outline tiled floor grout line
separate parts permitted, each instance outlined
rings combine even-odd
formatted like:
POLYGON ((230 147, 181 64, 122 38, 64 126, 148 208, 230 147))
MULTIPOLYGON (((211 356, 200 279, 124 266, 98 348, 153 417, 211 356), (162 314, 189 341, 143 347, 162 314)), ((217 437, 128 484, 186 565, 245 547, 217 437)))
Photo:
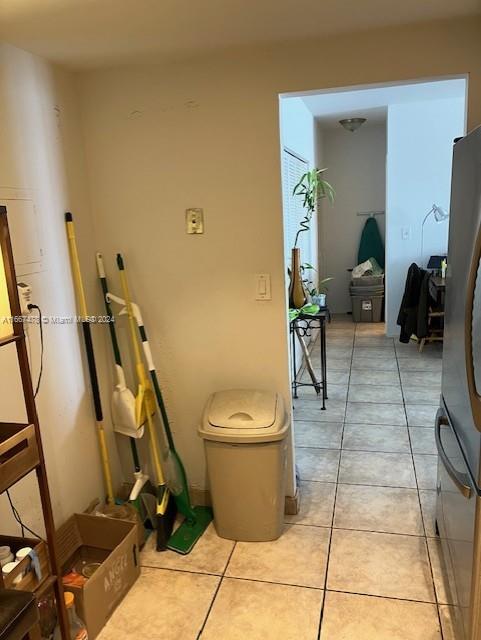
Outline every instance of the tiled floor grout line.
POLYGON ((350 591, 344 591, 337 589, 327 589, 327 592, 348 594, 351 595, 356 595, 366 597, 405 602, 408 602, 420 604, 426 604, 433 605, 437 607, 437 601, 417 600, 407 598, 401 598, 393 596, 385 596, 374 594, 369 594, 360 592, 350 591))
POLYGON ((291 587, 305 589, 318 592, 324 591, 323 587, 314 587, 309 585, 293 583, 282 582, 269 580, 265 580, 257 578, 246 577, 238 576, 225 576, 226 579, 231 580, 241 581, 248 582, 254 582, 260 584, 278 585, 287 587, 291 587))
MULTIPOLYGON (((297 445, 298 448, 339 451, 339 460, 335 482, 303 479, 307 482, 316 482, 335 485, 334 498, 330 526, 310 525, 306 523, 290 523, 299 526, 317 526, 324 529, 331 528, 327 552, 324 585, 324 594, 321 608, 318 635, 318 640, 320 640, 323 621, 326 609, 326 598, 329 591, 392 600, 398 600, 412 602, 423 602, 436 606, 439 629, 442 638, 442 627, 438 600, 431 557, 427 543, 433 537, 427 535, 420 495, 420 491, 414 459, 415 453, 424 456, 432 456, 437 455, 429 452, 415 452, 411 438, 411 427, 408 423, 405 388, 410 386, 402 382, 411 369, 401 371, 400 362, 404 356, 408 357, 412 354, 400 354, 397 350, 385 349, 389 352, 385 357, 394 357, 399 383, 385 386, 393 386, 401 389, 402 402, 383 402, 375 401, 370 404, 383 405, 395 405, 402 406, 405 420, 405 425, 391 425, 406 429, 409 443, 409 451, 401 452, 374 451, 370 450, 364 453, 388 453, 409 455, 413 470, 415 481, 415 486, 407 487, 397 487, 385 485, 389 489, 405 488, 416 492, 421 521, 422 534, 418 535, 395 532, 358 529, 351 529, 334 526, 339 485, 343 484, 347 485, 381 487, 377 485, 368 485, 357 483, 339 482, 343 451, 364 451, 357 449, 351 449, 347 450, 343 449, 346 424, 363 424, 356 422, 346 422, 349 399, 349 391, 351 387, 352 374, 356 369, 355 361, 356 338, 361 336, 369 338, 358 331, 357 323, 352 336, 343 336, 351 345, 350 365, 347 371, 347 383, 342 382, 340 386, 346 386, 347 394, 345 399, 335 399, 344 404, 343 420, 316 420, 299 418, 299 422, 314 422, 320 426, 329 422, 342 424, 341 435, 339 447, 322 447, 297 445), (433 601, 400 598, 332 589, 328 589, 329 564, 331 555, 334 534, 335 530, 359 531, 366 533, 377 533, 391 535, 407 536, 424 540, 431 576, 433 601)), ((416 374, 424 373, 428 375, 433 371, 413 369, 416 374)), ((417 406, 429 406, 435 403, 414 403, 408 403, 417 406)), ((416 425, 415 429, 431 428, 427 425, 416 425)), ((354 404, 367 404, 355 400, 354 404)), ((314 350, 317 342, 313 342, 314 350)), ((386 426, 379 423, 379 427, 386 426)), ((327 357, 329 366, 329 353, 327 357)), ((363 345, 367 348, 371 345, 363 345)))
MULTIPOLYGON (((344 434, 344 428, 347 411, 347 397, 346 400, 342 423, 341 444, 340 442, 341 447, 338 462, 333 505, 329 540, 326 558, 326 562, 324 582, 324 590, 322 603, 321 607, 318 631, 318 640, 321 640, 322 626, 326 602, 327 585, 328 577, 330 556, 334 529, 334 523, 336 507, 337 495, 339 484, 339 478, 341 466, 342 446, 344 434)), ((348 390, 349 387, 354 349, 356 330, 355 326, 352 339, 351 365, 349 371, 347 384, 348 390)), ((327 381, 329 376, 328 365, 328 357, 326 353, 326 375, 327 381)))
POLYGON ((218 584, 215 590, 210 604, 201 627, 199 631, 197 636, 197 640, 200 640, 210 615, 211 611, 213 607, 218 593, 220 589, 222 584, 228 567, 233 554, 237 545, 237 542, 234 542, 234 544, 228 558, 218 584))
MULTIPOLYGON (((285 524, 292 527, 314 527, 320 529, 332 529, 338 531, 356 531, 364 533, 372 533, 385 534, 385 535, 427 539, 436 539, 436 535, 429 536, 423 533, 418 534, 395 532, 376 529, 362 529, 345 526, 340 527, 338 526, 311 524, 307 523, 293 522, 286 522, 285 524)), ((196 573, 195 571, 189 570, 185 570, 191 573, 196 573)), ((406 489, 401 487, 399 488, 404 490, 406 489)), ((361 486, 369 486, 367 485, 358 485, 361 486)), ((220 575, 218 574, 210 574, 213 575, 220 575)), ((413 491, 417 491, 414 488, 413 491)))
POLYGON ((175 567, 164 567, 153 565, 145 564, 141 563, 141 568, 145 568, 158 570, 165 571, 170 571, 180 573, 185 573, 193 575, 206 575, 217 578, 222 577, 222 574, 216 573, 209 571, 204 571, 192 569, 183 569, 175 567))
MULTIPOLYGON (((443 631, 439 605, 434 575, 433 565, 429 548, 424 519, 420 494, 420 490, 414 458, 414 455, 410 431, 403 386, 401 386, 401 390, 404 402, 404 411, 406 419, 406 424, 408 428, 408 437, 411 451, 412 463, 416 480, 418 501, 421 514, 421 520, 424 533, 425 546, 431 575, 431 580, 434 597, 436 604, 436 609, 441 639, 443 639, 444 635, 443 631)), ((399 361, 397 351, 396 354, 396 363, 397 361, 399 375, 401 380, 401 372, 399 366, 399 361)))

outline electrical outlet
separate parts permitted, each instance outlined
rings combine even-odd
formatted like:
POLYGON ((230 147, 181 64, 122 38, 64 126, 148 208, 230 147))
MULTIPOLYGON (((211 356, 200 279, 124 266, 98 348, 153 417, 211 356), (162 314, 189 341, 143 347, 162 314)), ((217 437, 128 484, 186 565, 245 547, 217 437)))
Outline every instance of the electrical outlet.
POLYGON ((28 307, 32 300, 32 290, 31 286, 23 282, 17 282, 17 288, 19 297, 21 312, 22 315, 30 315, 30 310, 28 307))
POLYGON ((186 230, 188 234, 204 234, 203 208, 190 208, 186 210, 186 230))

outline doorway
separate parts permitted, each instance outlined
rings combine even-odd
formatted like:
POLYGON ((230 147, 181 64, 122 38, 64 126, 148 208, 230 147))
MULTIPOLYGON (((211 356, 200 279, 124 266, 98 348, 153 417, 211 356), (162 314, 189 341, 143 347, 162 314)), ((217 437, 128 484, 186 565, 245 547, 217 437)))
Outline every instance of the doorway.
MULTIPOLYGON (((391 620, 393 606, 413 607, 422 614, 411 622, 420 638, 428 627, 434 638, 449 622, 434 523, 438 461, 433 428, 441 387, 442 346, 431 345, 420 354, 417 343, 401 344, 396 321, 409 265, 414 261, 425 268, 431 256, 447 253, 448 220, 426 216, 434 204, 449 211, 452 140, 465 132, 466 79, 444 80, 369 88, 364 87, 281 98, 281 153, 300 156, 308 169, 328 167, 325 175, 336 191, 333 205, 322 198, 303 243, 311 250, 312 278, 315 283, 331 275, 326 300, 332 316, 326 327, 327 399, 324 411, 314 387, 301 387, 292 403, 296 466, 301 497, 299 513, 288 518, 294 524, 331 529, 322 624, 328 631, 336 629, 336 611, 354 607, 376 615, 380 621, 391 620), (353 322, 350 289, 353 269, 362 261, 358 252, 366 221, 374 220, 384 247, 385 322, 353 322), (343 127, 338 120, 363 117, 364 121, 354 132, 343 127)), ((283 164, 283 189, 286 262, 288 266, 294 226, 301 213, 283 164)), ((321 375, 319 336, 314 331, 306 340, 315 375, 321 375)), ((292 376, 308 384, 311 377, 303 357, 294 363, 292 376)))

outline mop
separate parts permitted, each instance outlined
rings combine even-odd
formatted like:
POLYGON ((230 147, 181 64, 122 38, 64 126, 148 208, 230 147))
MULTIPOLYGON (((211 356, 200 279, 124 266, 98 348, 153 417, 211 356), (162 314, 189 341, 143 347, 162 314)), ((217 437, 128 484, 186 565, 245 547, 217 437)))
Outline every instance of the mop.
MULTIPOLYGON (((161 455, 154 424, 153 417, 155 410, 155 399, 142 358, 136 329, 136 325, 128 290, 126 286, 125 278, 121 278, 122 282, 125 308, 128 318, 132 346, 135 358, 139 389, 138 394, 143 400, 151 444, 152 454, 157 482, 157 500, 156 519, 157 541, 157 551, 162 551, 167 548, 167 544, 171 536, 176 515, 176 503, 172 499, 170 491, 165 482, 161 461, 161 455)), ((115 296, 108 294, 108 300, 117 301, 115 296)))
POLYGON ((148 475, 144 474, 141 469, 136 440, 144 435, 145 412, 142 408, 141 402, 137 401, 131 390, 127 388, 124 371, 111 308, 108 296, 108 285, 103 260, 101 252, 96 254, 97 269, 102 289, 107 315, 110 319, 109 326, 110 335, 114 357, 117 382, 112 397, 112 415, 114 430, 129 438, 134 468, 134 485, 129 496, 129 502, 136 503, 144 486, 149 480, 148 475))
POLYGON ((128 314, 132 324, 136 320, 157 403, 160 411, 169 449, 169 457, 174 469, 174 475, 172 489, 178 511, 183 515, 185 519, 172 535, 167 544, 168 548, 182 554, 188 554, 202 535, 214 517, 211 508, 200 506, 193 507, 190 498, 186 473, 179 455, 176 450, 175 445, 154 364, 146 332, 138 306, 131 303, 125 268, 122 256, 118 253, 117 260, 123 293, 128 314))
POLYGON ((91 332, 91 325, 88 318, 85 293, 81 273, 72 214, 66 212, 65 216, 68 241, 75 287, 80 314, 91 385, 92 398, 95 412, 97 432, 108 505, 115 506, 111 469, 103 422, 103 415, 98 380, 96 365, 91 332))

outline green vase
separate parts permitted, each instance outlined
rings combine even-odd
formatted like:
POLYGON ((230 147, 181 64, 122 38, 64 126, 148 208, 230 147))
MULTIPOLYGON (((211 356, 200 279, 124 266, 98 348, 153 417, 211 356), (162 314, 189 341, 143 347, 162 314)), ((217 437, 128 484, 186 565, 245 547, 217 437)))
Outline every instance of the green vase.
POLYGON ((289 307, 293 309, 299 309, 305 305, 307 301, 307 295, 302 278, 300 266, 301 266, 300 255, 300 249, 296 247, 292 249, 289 295, 289 307))

